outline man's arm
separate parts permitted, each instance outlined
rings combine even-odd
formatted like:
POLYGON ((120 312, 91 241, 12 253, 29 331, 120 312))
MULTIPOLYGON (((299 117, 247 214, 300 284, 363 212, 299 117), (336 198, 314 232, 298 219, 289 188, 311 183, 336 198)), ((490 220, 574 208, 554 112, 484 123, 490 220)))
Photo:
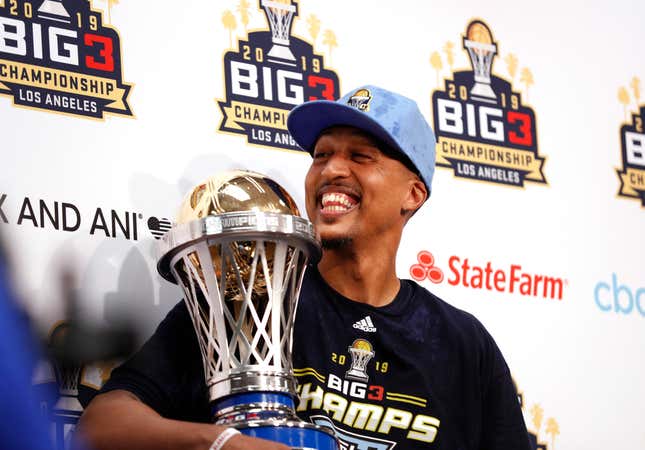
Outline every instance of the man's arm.
MULTIPOLYGON (((227 427, 214 425, 166 419, 142 402, 133 394, 124 390, 115 390, 96 396, 86 408, 77 428, 78 441, 95 450, 208 450, 216 438, 227 427)), ((253 438, 239 434, 229 439, 222 450, 289 450, 288 446, 261 439, 253 438)))

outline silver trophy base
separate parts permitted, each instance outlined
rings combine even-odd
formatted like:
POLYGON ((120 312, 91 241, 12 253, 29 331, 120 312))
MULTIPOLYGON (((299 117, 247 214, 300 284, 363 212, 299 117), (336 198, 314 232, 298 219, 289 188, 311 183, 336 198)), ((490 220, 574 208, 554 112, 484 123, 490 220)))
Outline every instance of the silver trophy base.
POLYGON ((256 392, 234 394, 226 398, 212 402, 214 420, 214 424, 235 428, 245 435, 266 439, 285 444, 293 450, 338 450, 338 442, 333 431, 327 427, 308 423, 301 420, 295 414, 294 398, 289 393, 256 392))
POLYGON ((225 378, 219 380, 215 379, 211 379, 208 383, 211 402, 230 395, 254 392, 278 392, 291 394, 296 392, 296 382, 294 376, 287 372, 263 371, 244 371, 231 374, 225 378))

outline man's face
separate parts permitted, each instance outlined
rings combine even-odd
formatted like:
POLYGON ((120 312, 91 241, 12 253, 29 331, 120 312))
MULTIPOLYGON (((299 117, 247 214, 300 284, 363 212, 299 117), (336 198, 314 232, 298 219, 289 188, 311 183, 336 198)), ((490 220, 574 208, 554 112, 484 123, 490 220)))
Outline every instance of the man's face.
POLYGON ((324 245, 328 247, 360 239, 375 242, 386 233, 395 230, 398 234, 405 221, 401 210, 415 208, 421 203, 414 203, 415 189, 422 189, 425 200, 425 189, 422 182, 399 161, 384 155, 368 135, 352 127, 334 127, 321 134, 314 148, 313 161, 305 179, 306 207, 309 218, 314 223, 324 245))

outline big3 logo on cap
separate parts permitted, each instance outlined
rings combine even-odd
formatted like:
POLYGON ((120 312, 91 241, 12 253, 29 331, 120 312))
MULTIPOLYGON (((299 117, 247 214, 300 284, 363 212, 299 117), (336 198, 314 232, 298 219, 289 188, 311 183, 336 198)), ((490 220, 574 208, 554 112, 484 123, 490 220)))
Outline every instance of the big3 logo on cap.
MULTIPOLYGON (((511 76, 510 82, 494 74, 493 66, 500 49, 488 25, 480 19, 474 19, 468 24, 462 40, 463 48, 470 61, 472 70, 451 71, 454 58, 452 42, 447 42, 444 49, 451 74, 450 78, 445 79, 443 89, 439 88, 432 95, 433 125, 438 142, 437 149, 437 166, 451 168, 457 177, 503 185, 523 187, 526 181, 546 184, 543 168, 545 158, 538 152, 537 123, 535 112, 522 101, 522 94, 514 90, 512 82, 516 76, 518 65, 517 57, 509 53, 505 59, 511 76)), ((525 83, 527 96, 529 87, 533 82, 533 75, 526 66, 520 73, 520 82, 525 83)), ((437 71, 437 80, 443 65, 440 52, 434 52, 430 59, 431 66, 437 71)))

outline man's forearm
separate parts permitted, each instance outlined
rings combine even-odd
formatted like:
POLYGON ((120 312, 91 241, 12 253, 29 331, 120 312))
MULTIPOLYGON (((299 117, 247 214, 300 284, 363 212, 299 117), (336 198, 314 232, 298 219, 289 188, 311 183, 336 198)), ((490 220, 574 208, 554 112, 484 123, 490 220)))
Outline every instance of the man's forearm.
MULTIPOLYGON (((164 418, 128 391, 112 391, 95 397, 85 411, 78 425, 77 441, 88 446, 93 450, 208 450, 218 435, 223 431, 225 427, 208 424, 179 421, 164 418)), ((224 450, 258 449, 271 450, 285 450, 289 447, 267 441, 250 438, 242 435, 235 435, 224 445, 224 450)))

